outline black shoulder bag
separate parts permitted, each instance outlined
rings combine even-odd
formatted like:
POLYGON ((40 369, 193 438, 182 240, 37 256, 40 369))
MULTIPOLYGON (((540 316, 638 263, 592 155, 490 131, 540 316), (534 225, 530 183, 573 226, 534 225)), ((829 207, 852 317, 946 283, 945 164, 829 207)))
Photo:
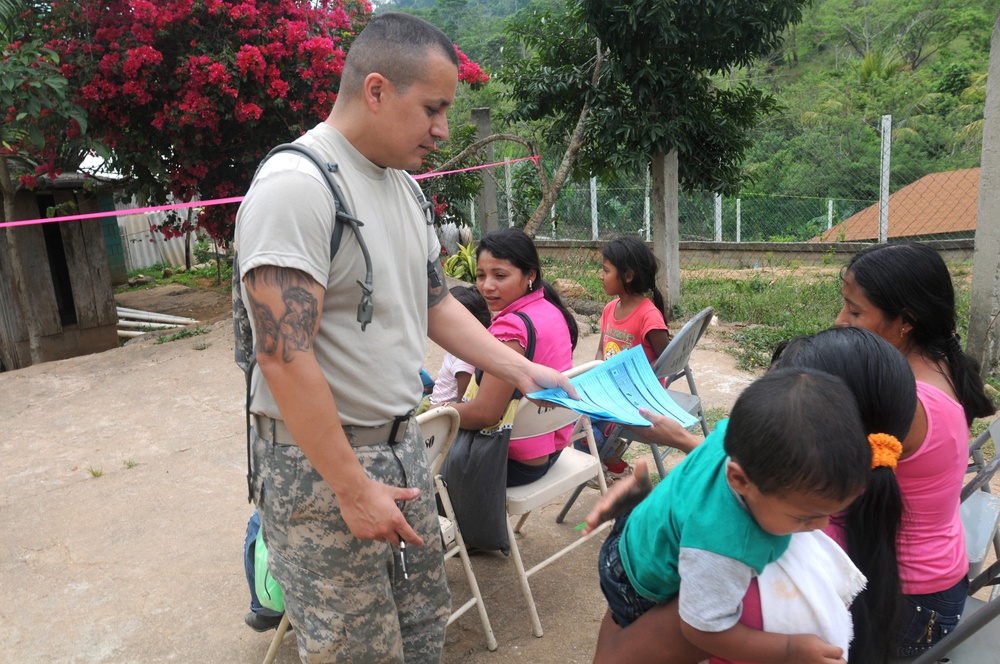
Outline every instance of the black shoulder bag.
MULTIPOLYGON (((441 467, 441 473, 453 505, 458 526, 467 546, 487 550, 500 550, 506 555, 510 551, 507 524, 506 501, 507 463, 513 421, 522 393, 515 389, 500 421, 491 428, 480 430, 460 429, 441 467)), ((521 312, 514 312, 526 323, 528 339, 525 356, 532 361, 535 348, 535 330, 529 317, 521 312)), ((466 394, 476 394, 483 372, 477 369, 474 384, 466 394)))

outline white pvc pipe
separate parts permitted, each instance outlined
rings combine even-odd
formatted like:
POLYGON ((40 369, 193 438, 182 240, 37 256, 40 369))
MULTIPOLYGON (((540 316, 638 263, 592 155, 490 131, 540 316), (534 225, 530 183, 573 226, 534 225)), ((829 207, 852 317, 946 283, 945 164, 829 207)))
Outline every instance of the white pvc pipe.
POLYGON ((176 324, 170 323, 160 323, 144 321, 121 319, 120 318, 117 324, 118 327, 133 328, 146 328, 151 330, 166 329, 176 329, 182 327, 176 324))
POLYGON ((117 307, 117 313, 119 318, 138 320, 144 320, 152 322, 169 323, 175 323, 183 325, 194 324, 200 322, 195 319, 152 312, 147 312, 131 309, 117 307))

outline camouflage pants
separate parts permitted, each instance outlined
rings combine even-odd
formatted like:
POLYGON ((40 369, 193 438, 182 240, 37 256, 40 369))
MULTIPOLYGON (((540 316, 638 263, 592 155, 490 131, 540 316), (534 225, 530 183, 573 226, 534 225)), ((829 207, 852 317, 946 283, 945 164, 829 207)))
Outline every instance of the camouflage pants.
POLYGON ((434 495, 426 463, 423 437, 412 418, 403 441, 391 448, 386 443, 354 448, 360 463, 372 479, 394 486, 416 486, 422 489, 420 497, 405 504, 402 512, 426 545, 407 549, 408 580, 403 578, 397 548, 387 543, 354 538, 341 517, 338 501, 327 484, 297 446, 270 443, 253 433, 253 456, 257 474, 255 492, 272 574, 283 588, 286 609, 294 629, 302 662, 439 662, 442 655, 445 628, 450 612, 450 595, 446 580, 434 495))

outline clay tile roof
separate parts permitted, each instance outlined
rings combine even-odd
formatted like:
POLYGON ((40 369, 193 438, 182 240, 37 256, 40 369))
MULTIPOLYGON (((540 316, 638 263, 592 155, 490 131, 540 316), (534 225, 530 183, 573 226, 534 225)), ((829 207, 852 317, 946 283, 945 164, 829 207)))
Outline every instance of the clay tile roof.
MULTIPOLYGON (((929 174, 890 195, 889 200, 888 234, 890 238, 896 238, 972 232, 976 229, 980 168, 973 168, 929 174)), ((861 241, 878 239, 879 204, 875 203, 818 236, 817 241, 861 241)))

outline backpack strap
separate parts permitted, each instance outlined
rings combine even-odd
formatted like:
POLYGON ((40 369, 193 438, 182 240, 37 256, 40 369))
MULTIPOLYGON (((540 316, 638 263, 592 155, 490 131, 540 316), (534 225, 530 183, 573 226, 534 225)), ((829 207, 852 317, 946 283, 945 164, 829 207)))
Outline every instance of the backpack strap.
POLYGON ((287 151, 296 152, 310 160, 323 175, 335 202, 336 215, 330 246, 330 257, 331 263, 337 251, 342 237, 344 223, 349 224, 353 230, 363 254, 366 270, 365 281, 357 281, 363 292, 358 306, 357 319, 363 331, 371 321, 373 314, 372 294, 373 290, 373 271, 370 255, 360 230, 363 223, 351 213, 344 195, 332 175, 338 171, 338 164, 324 161, 313 149, 298 143, 285 143, 274 147, 263 159, 257 170, 270 158, 278 153, 287 151))
POLYGON ((421 208, 428 226, 433 226, 435 219, 434 206, 432 202, 428 200, 421 188, 413 176, 404 171, 407 183, 421 208))

